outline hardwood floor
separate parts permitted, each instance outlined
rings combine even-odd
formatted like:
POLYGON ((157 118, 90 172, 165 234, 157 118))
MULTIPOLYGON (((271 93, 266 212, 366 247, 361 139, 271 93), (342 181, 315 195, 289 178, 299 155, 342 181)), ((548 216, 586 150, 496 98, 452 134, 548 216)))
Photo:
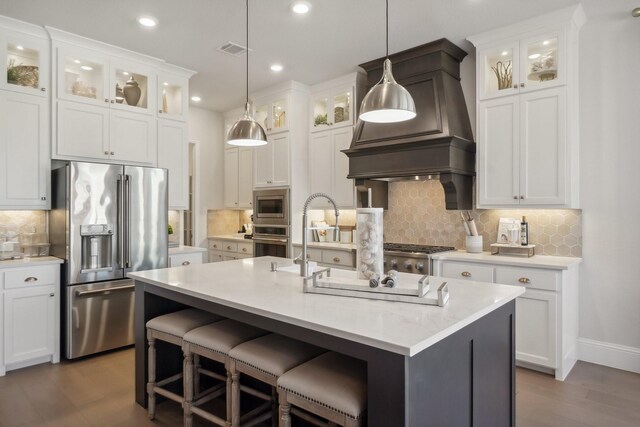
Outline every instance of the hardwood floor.
MULTIPOLYGON (((74 362, 64 362, 58 365, 45 364, 10 372, 4 377, 0 377, 0 427, 27 426, 62 426, 66 427, 85 426, 182 426, 182 414, 180 406, 170 401, 159 405, 157 419, 152 422, 147 419, 146 411, 134 403, 134 353, 132 348, 74 362)), ((547 375, 519 368, 517 372, 517 427, 537 426, 591 426, 620 427, 640 425, 640 375, 579 361, 565 382, 559 382, 547 375)), ((195 426, 208 425, 195 417, 195 426)))

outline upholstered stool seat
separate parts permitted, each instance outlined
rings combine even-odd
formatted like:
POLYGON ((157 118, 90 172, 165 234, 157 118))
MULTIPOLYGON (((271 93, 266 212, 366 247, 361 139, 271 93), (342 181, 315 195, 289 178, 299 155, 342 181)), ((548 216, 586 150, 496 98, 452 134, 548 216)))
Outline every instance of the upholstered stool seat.
POLYGON ((227 426, 231 421, 231 376, 228 369, 228 357, 230 350, 242 343, 267 334, 264 330, 232 320, 228 319, 194 329, 185 334, 182 346, 185 358, 185 384, 184 419, 186 427, 192 425, 193 413, 218 425, 227 426), (194 388, 197 395, 198 387, 193 384, 194 373, 193 364, 196 356, 201 356, 224 365, 226 372, 226 377, 211 371, 200 369, 201 373, 225 382, 225 388, 214 387, 194 400, 194 388), (226 419, 221 418, 203 409, 198 406, 226 392, 227 403, 226 419))
POLYGON ((232 377, 232 427, 239 426, 247 420, 251 419, 252 425, 272 417, 276 422, 277 414, 277 396, 276 389, 278 377, 293 368, 325 352, 323 349, 300 341, 276 334, 270 334, 241 344, 233 348, 229 353, 229 371, 232 377), (240 391, 244 391, 267 401, 266 403, 246 414, 241 419, 240 391), (271 396, 248 387, 240 386, 239 379, 240 372, 272 386, 271 396))
POLYGON ((186 309, 180 311, 156 317, 148 321, 146 325, 147 331, 147 337, 149 345, 148 358, 148 377, 147 390, 149 403, 148 404, 148 412, 151 419, 155 418, 156 406, 156 394, 160 394, 168 398, 177 402, 182 403, 185 397, 164 388, 165 385, 183 378, 183 371, 177 374, 157 382, 156 379, 156 348, 155 344, 156 340, 164 341, 181 347, 183 338, 186 333, 191 330, 207 324, 221 320, 222 317, 196 309, 186 309))
POLYGON ((363 416, 366 411, 367 397, 367 368, 365 362, 332 352, 328 352, 294 368, 280 376, 277 383, 280 407, 280 426, 289 427, 291 422, 290 417, 290 412, 308 420, 309 415, 295 408, 299 408, 342 426, 359 426, 363 424, 363 416))

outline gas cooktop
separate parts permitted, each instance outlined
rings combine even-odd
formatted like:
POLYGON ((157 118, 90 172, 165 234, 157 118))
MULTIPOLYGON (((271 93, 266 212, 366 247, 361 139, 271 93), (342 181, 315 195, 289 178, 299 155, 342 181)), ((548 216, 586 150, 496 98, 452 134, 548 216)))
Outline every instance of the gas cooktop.
POLYGON ((456 248, 445 246, 419 245, 415 244, 390 243, 384 243, 383 247, 385 252, 397 252, 419 254, 432 254, 440 252, 452 251, 456 248))

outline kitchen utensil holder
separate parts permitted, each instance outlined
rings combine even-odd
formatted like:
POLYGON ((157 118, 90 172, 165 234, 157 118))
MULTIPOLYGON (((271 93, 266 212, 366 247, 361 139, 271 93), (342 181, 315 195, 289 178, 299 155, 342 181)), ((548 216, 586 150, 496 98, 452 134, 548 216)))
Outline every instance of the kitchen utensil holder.
POLYGON ((481 253, 483 249, 483 236, 479 235, 481 236, 466 236, 466 245, 465 245, 467 253, 481 253))

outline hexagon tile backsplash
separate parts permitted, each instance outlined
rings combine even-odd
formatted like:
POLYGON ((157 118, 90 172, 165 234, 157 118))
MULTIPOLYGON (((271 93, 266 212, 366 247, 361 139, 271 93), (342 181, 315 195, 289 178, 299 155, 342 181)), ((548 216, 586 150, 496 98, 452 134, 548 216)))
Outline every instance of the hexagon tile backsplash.
MULTIPOLYGON (((458 249, 465 249, 465 233, 459 211, 446 211, 444 201, 444 191, 441 183, 435 181, 400 181, 389 184, 389 209, 384 215, 384 236, 386 242, 455 246, 458 249)), ((536 254, 580 257, 582 253, 582 211, 565 209, 503 209, 498 210, 475 210, 470 212, 476 223, 479 232, 483 237, 484 250, 489 252, 491 243, 496 243, 498 223, 501 217, 516 218, 526 217, 529 224, 529 242, 536 245, 536 254)))

